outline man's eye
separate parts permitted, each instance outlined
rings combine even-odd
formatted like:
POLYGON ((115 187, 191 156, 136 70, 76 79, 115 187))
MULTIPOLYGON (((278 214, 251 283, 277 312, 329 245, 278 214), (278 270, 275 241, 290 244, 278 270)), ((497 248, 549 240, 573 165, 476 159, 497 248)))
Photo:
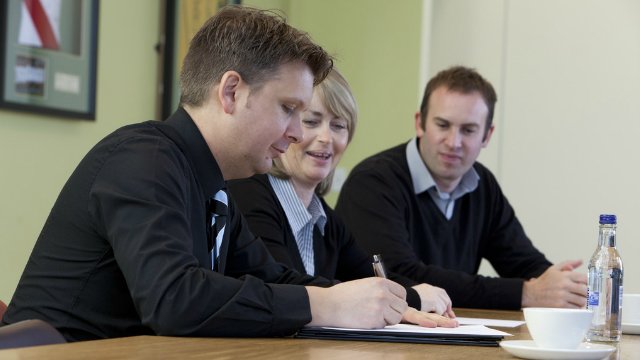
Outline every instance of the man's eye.
POLYGON ((288 115, 292 115, 295 110, 295 108, 291 106, 286 105, 282 105, 283 111, 288 115))

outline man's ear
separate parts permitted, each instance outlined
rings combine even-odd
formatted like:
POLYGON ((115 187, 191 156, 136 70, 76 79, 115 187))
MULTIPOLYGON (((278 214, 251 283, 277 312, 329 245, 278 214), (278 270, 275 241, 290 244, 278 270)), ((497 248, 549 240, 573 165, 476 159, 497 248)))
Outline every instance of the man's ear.
POLYGON ((217 90, 217 95, 222 107, 223 111, 228 114, 232 113, 237 105, 238 99, 237 92, 240 84, 242 80, 240 74, 235 71, 228 71, 223 74, 217 90))
POLYGON ((492 124, 491 127, 487 130, 483 140, 482 146, 483 148, 487 146, 488 145, 495 128, 494 124, 493 126, 492 124))
POLYGON ((414 116, 415 118, 415 123, 416 137, 420 138, 421 137, 424 135, 424 130, 421 123, 421 114, 418 110, 418 112, 416 112, 414 116))

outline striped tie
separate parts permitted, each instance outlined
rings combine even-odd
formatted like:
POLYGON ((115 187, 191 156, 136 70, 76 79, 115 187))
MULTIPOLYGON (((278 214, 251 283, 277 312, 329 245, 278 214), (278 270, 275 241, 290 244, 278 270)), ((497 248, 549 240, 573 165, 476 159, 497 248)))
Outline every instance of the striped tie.
POLYGON ((217 271, 218 265, 218 257, 220 253, 220 247, 222 243, 228 214, 228 198, 226 192, 223 190, 219 190, 209 202, 209 210, 211 218, 211 225, 209 237, 209 245, 211 257, 212 270, 217 271))

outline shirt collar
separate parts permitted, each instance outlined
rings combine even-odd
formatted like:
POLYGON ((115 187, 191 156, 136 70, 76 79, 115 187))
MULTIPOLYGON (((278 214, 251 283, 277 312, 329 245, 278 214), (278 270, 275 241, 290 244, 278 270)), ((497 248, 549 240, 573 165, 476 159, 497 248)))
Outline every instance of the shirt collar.
MULTIPOLYGON (((406 157, 414 188, 414 193, 417 195, 433 187, 439 192, 440 192, 430 172, 423 161, 418 149, 418 140, 415 136, 406 146, 406 157)), ((479 176, 472 166, 463 176, 460 182, 452 193, 456 193, 459 195, 470 192, 476 189, 479 181, 479 176)))
POLYGON ((309 207, 307 209, 298 196, 290 180, 282 179, 273 176, 269 174, 268 178, 284 210, 288 221, 294 234, 296 234, 305 226, 309 223, 316 224, 324 237, 324 230, 326 222, 326 215, 319 198, 315 193, 312 197, 309 207))
POLYGON ((177 144, 185 155, 193 165, 196 178, 204 193, 205 198, 211 198, 215 196, 216 192, 225 187, 225 183, 223 175, 210 149, 201 133, 188 113, 181 107, 164 122, 175 130, 181 138, 182 142, 177 144))

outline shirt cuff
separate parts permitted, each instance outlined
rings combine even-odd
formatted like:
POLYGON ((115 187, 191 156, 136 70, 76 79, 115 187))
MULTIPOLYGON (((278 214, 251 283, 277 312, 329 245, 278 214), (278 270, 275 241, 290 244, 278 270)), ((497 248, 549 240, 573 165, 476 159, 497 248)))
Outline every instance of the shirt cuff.
POLYGON ((277 284, 268 284, 273 290, 273 311, 272 334, 276 336, 285 336, 293 334, 312 320, 309 298, 307 291, 304 286, 299 285, 277 284))

